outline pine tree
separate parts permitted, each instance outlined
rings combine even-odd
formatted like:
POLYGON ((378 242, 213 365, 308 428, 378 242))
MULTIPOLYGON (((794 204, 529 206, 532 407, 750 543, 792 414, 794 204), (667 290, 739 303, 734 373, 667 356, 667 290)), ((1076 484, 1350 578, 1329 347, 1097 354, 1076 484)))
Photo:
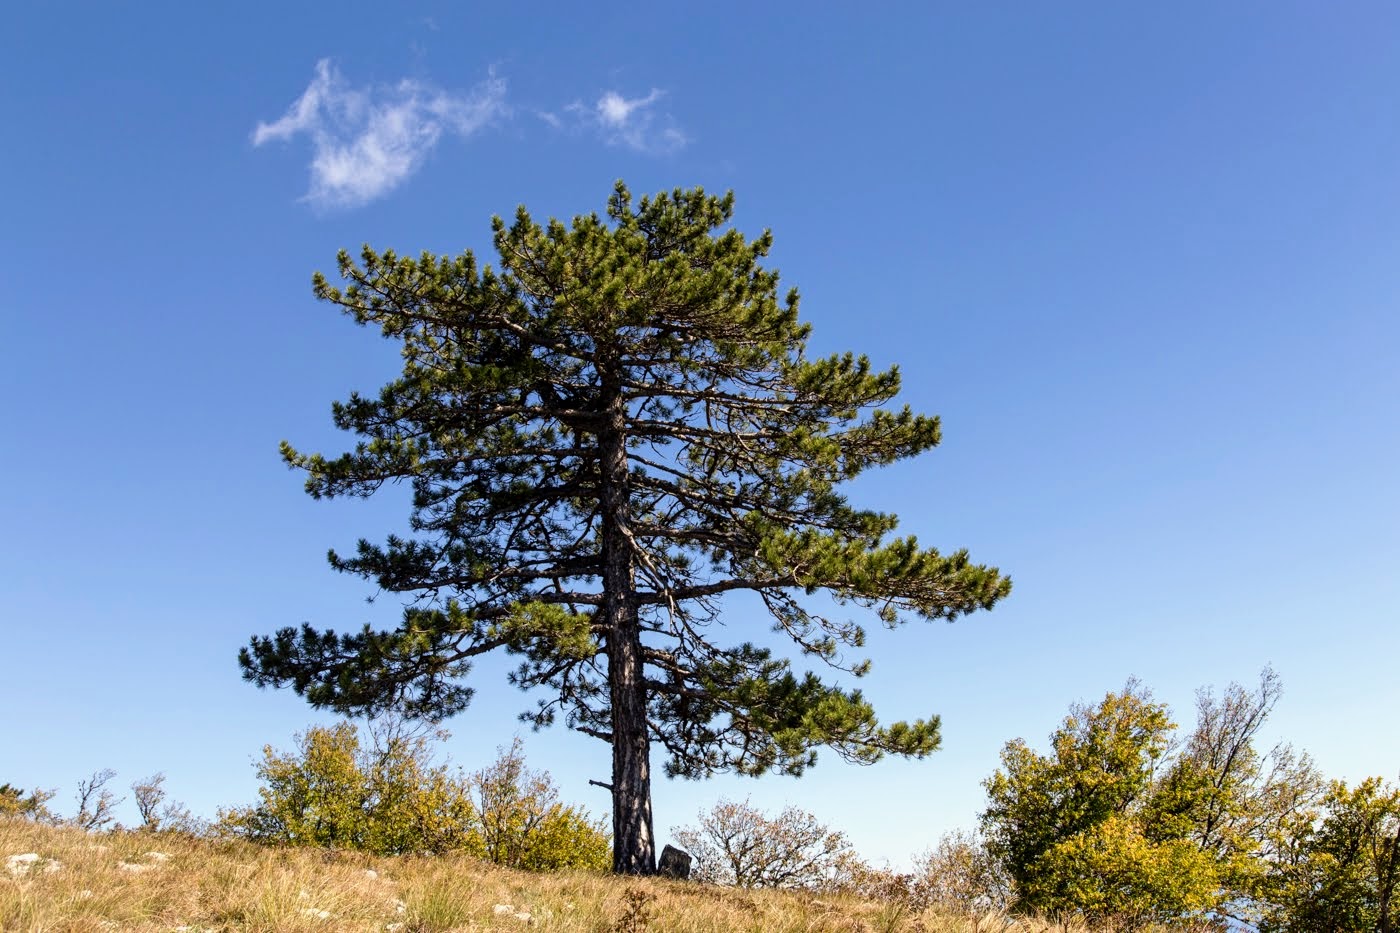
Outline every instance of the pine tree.
POLYGON ((499 267, 479 266, 473 255, 409 258, 365 248, 358 263, 340 253, 343 290, 316 276, 315 294, 402 345, 403 373, 373 398, 356 394, 332 407, 335 425, 362 437, 353 451, 331 458, 281 446, 286 462, 307 472, 306 490, 314 497, 368 496, 386 483, 409 481, 413 490, 412 535, 329 556, 332 566, 412 597, 399 628, 339 634, 306 626, 256 638, 239 654, 245 677, 261 686, 290 685, 316 706, 368 714, 388 710, 437 719, 463 709, 472 693, 461 681, 473 657, 502 648, 522 658, 512 682, 549 692, 525 718, 538 726, 556 719, 611 745, 615 871, 654 872, 649 747, 661 745, 668 775, 694 778, 721 771, 800 774, 826 745, 848 760, 872 763, 886 753, 922 757, 939 746, 938 717, 882 726, 862 694, 792 670, 789 661, 750 641, 727 648, 715 642, 724 594, 753 592, 801 653, 860 676, 869 662, 846 662, 840 649, 863 644, 860 626, 805 605, 801 597, 823 590, 837 602, 873 609, 891 627, 910 615, 946 620, 993 604, 1009 592, 1011 582, 994 569, 893 536, 896 516, 852 508, 836 488, 865 470, 915 456, 939 443, 938 419, 881 407, 898 393, 899 375, 850 354, 809 360, 795 290, 778 300, 778 274, 759 265, 773 242, 768 231, 752 240, 728 228, 734 197, 683 189, 634 201, 619 182, 605 212, 538 225, 522 206, 512 224, 493 220, 499 267))

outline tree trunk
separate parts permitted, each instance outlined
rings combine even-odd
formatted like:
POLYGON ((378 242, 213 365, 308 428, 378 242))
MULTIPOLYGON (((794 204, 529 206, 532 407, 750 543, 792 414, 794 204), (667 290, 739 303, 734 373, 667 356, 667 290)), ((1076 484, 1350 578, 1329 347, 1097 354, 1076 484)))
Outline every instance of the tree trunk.
POLYGON ((603 562, 604 615, 610 696, 613 763, 612 774, 614 873, 652 876, 657 870, 650 788, 648 719, 642 650, 635 585, 635 563, 629 531, 630 517, 624 405, 620 390, 605 377, 606 418, 599 432, 601 483, 601 542, 603 562))
POLYGON ((1390 917, 1393 895, 1397 880, 1400 876, 1400 828, 1395 835, 1388 840, 1388 847, 1384 839, 1380 847, 1383 852, 1388 848, 1388 858, 1377 857, 1378 892, 1379 896, 1378 915, 1378 933, 1393 933, 1394 927, 1390 917))

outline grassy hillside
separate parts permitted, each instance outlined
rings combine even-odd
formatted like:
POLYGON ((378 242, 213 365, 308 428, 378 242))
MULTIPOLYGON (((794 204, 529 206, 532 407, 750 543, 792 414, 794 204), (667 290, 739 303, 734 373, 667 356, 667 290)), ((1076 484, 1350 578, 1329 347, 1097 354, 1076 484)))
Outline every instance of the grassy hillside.
MULTIPOLYGON (((564 931, 924 931, 934 932, 1006 930, 1010 919, 997 913, 973 918, 912 911, 902 905, 834 895, 770 891, 751 892, 661 880, 622 879, 587 873, 531 874, 503 869, 468 857, 374 857, 355 853, 260 848, 249 844, 132 833, 97 835, 14 820, 0 820, 0 931, 200 931, 227 930, 416 933, 422 931, 517 930, 528 927, 564 931)), ((1017 930, 1048 931, 1062 928, 1036 922, 1016 921, 1017 930)))

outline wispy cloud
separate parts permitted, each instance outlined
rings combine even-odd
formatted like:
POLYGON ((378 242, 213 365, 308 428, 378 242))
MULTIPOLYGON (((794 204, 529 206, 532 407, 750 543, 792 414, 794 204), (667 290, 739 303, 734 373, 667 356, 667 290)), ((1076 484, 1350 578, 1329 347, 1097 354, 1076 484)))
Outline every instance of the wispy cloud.
MULTIPOLYGON (((578 101, 565 108, 586 125, 596 130, 607 144, 623 146, 643 153, 664 154, 680 150, 690 141, 669 113, 659 112, 655 106, 665 95, 664 91, 654 88, 644 97, 628 98, 615 91, 607 91, 590 108, 578 101)), ((559 126, 558 119, 551 114, 540 114, 541 118, 555 126, 559 126)))
POLYGON ((321 60, 309 86, 283 117, 272 123, 259 123, 251 136, 254 146, 307 134, 313 142, 310 188, 305 199, 319 206, 348 207, 364 204, 391 191, 414 173, 446 132, 465 138, 474 135, 494 119, 507 113, 505 80, 492 75, 468 92, 453 93, 406 79, 390 87, 358 89, 349 86, 330 60, 321 60))

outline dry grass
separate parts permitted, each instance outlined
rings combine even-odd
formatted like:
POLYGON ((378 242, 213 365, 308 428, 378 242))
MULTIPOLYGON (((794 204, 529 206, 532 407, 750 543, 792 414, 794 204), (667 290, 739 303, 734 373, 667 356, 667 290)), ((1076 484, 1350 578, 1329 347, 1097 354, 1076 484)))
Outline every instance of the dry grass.
POLYGON ((53 933, 60 931, 378 931, 384 933, 485 930, 634 931, 761 931, 779 933, 922 931, 929 933, 980 933, 1010 929, 1038 933, 1072 929, 995 914, 975 917, 912 911, 899 904, 843 896, 726 889, 654 879, 621 879, 587 873, 531 874, 502 869, 469 857, 381 858, 353 853, 258 848, 248 844, 140 834, 90 835, 79 831, 0 819, 0 930, 53 933), (25 868, 7 869, 7 858, 29 852, 40 857, 25 868))

